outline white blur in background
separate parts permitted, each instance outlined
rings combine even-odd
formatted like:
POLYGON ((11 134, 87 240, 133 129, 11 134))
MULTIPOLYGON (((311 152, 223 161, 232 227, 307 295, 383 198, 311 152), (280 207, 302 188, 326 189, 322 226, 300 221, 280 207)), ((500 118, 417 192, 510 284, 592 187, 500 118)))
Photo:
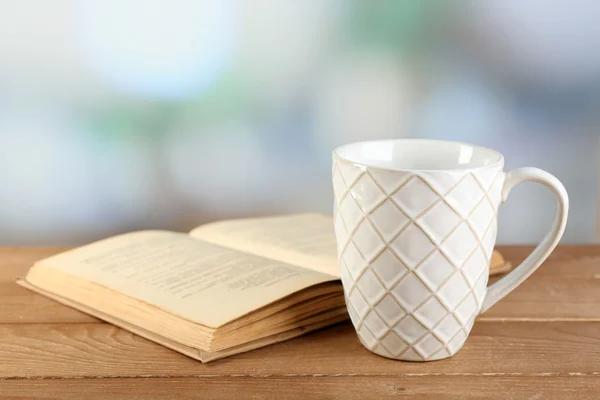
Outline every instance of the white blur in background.
MULTIPOLYGON (((184 231, 204 222, 223 218, 310 211, 331 213, 330 151, 340 144, 360 140, 408 137, 423 137, 471 142, 497 149, 505 155, 507 167, 538 166, 556 175, 569 190, 572 207, 564 242, 592 242, 598 240, 598 175, 600 112, 600 27, 600 6, 591 0, 530 1, 407 1, 259 0, 248 2, 232 0, 18 1, 0 0, 0 245, 75 245, 120 232, 151 227, 184 231)), ((536 243, 549 228, 554 206, 551 194, 533 184, 517 188, 501 210, 499 243, 536 243)))

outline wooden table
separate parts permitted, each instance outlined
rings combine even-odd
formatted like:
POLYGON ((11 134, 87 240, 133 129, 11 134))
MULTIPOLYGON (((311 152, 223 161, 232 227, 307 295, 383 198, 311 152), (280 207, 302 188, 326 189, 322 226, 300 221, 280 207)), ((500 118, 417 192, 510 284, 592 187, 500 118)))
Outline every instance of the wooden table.
MULTIPOLYGON (((463 350, 451 359, 427 363, 410 363, 393 361, 373 355, 360 345, 351 326, 347 323, 290 341, 205 365, 125 331, 31 293, 14 284, 14 278, 24 275, 31 262, 61 250, 56 248, 0 248, 0 398, 120 399, 251 398, 303 399, 308 398, 360 398, 406 396, 436 399, 456 398, 539 399, 600 399, 600 246, 564 246, 554 252, 550 259, 522 286, 479 318, 463 350)), ((528 253, 530 248, 502 247, 501 252, 510 261, 518 264, 528 253)))

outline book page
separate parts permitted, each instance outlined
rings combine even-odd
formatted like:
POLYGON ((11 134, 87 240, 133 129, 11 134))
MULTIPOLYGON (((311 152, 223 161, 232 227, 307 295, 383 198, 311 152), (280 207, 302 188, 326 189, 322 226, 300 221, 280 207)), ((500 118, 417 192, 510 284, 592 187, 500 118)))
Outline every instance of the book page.
POLYGON ((190 232, 190 236, 199 239, 213 243, 237 249, 241 251, 277 260, 302 267, 307 268, 339 278, 339 269, 337 261, 337 249, 333 225, 333 221, 331 217, 318 214, 298 214, 294 215, 232 220, 212 223, 198 227, 190 232))
MULTIPOLYGON (((144 231, 114 237, 50 257, 37 263, 35 267, 54 268, 66 273, 101 285, 193 321, 215 328, 304 288, 331 280, 330 276, 278 261, 240 252, 233 249, 195 240, 184 234, 160 231, 144 231)), ((66 298, 69 293, 62 293, 66 298)))

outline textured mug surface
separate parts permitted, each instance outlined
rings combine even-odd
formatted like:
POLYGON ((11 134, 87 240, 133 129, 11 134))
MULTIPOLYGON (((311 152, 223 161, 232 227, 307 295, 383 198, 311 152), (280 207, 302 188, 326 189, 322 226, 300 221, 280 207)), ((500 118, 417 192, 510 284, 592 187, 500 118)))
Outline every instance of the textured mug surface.
MULTIPOLYGON (((463 346, 478 314, 490 306, 485 305, 490 262, 497 234, 497 213, 502 200, 506 175, 503 171, 504 157, 492 150, 458 143, 420 140, 395 140, 351 144, 337 149, 333 156, 333 182, 335 197, 335 227, 341 276, 349 314, 362 344, 374 353, 391 358, 414 361, 427 361, 445 358, 456 354, 463 346)), ((546 257, 540 257, 539 264, 527 267, 527 274, 514 277, 518 282, 505 282, 503 289, 510 291, 530 274, 546 257)), ((558 242, 566 221, 566 199, 563 203, 562 227, 551 233, 558 242)), ((557 243, 546 244, 548 254, 557 243)), ((494 295, 493 303, 507 293, 494 295)))

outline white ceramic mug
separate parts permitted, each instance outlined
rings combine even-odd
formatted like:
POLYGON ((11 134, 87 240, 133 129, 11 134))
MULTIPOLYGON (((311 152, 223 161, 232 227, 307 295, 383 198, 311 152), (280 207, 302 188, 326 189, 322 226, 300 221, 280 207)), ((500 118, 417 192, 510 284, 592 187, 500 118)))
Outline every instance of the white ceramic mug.
POLYGON ((376 354, 400 360, 427 361, 442 359, 456 354, 462 347, 478 314, 485 311, 514 289, 539 267, 559 242, 566 225, 568 210, 568 196, 562 184, 551 174, 536 168, 523 168, 503 173, 503 155, 490 149, 462 143, 432 140, 401 139, 355 143, 340 147, 333 152, 333 183, 335 195, 335 225, 342 282, 351 320, 363 345, 376 354), (514 186, 526 180, 541 183, 550 189, 556 198, 557 208, 552 229, 526 260, 503 279, 487 288, 489 267, 497 233, 497 210, 514 186))

